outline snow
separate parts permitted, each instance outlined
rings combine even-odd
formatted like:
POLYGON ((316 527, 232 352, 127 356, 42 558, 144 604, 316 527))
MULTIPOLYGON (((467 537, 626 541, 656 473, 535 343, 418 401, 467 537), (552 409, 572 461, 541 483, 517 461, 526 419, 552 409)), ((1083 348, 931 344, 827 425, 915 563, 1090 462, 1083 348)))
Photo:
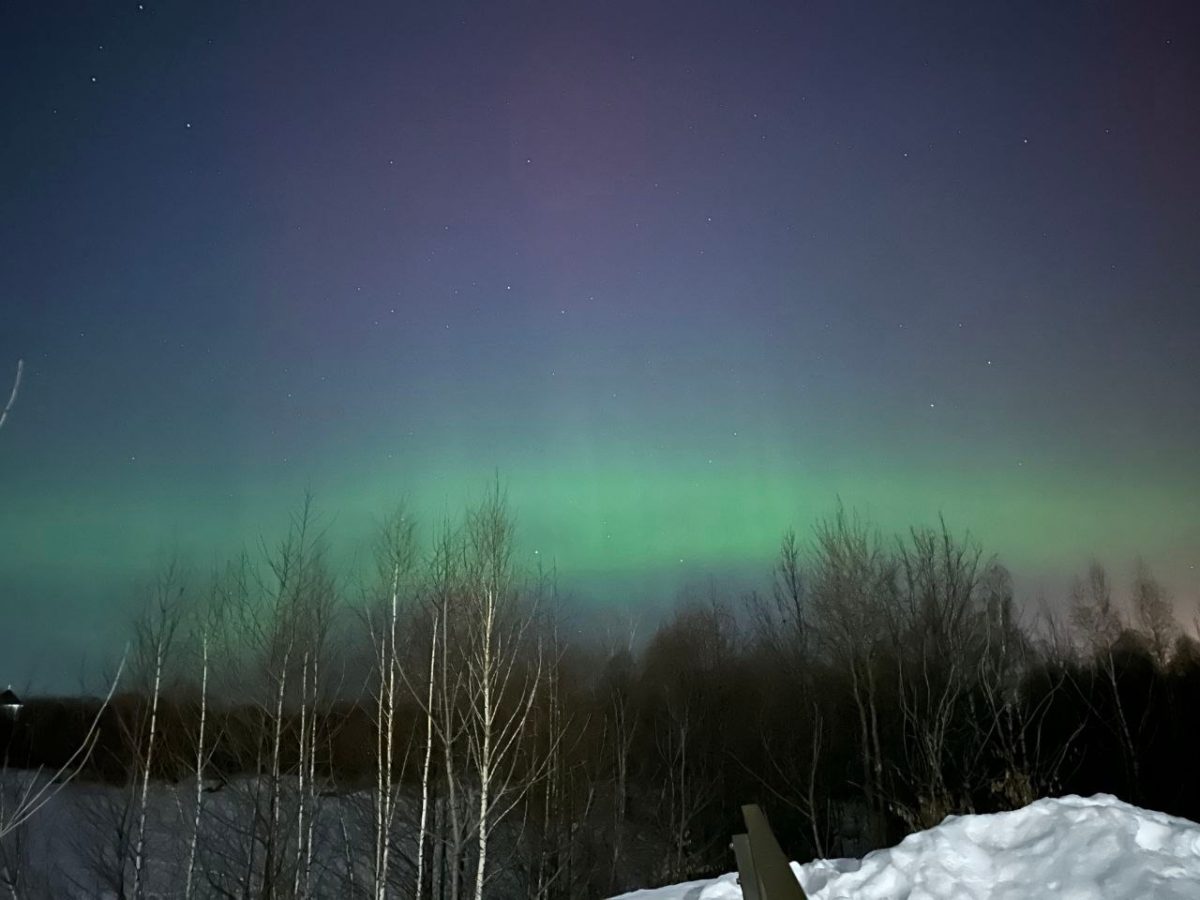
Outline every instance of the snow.
MULTIPOLYGON (((1087 798, 1075 796, 1040 800, 1020 810, 988 815, 951 816, 937 827, 908 836, 895 847, 870 853, 862 859, 820 860, 793 867, 810 900, 1027 900, 1031 897, 1052 896, 1066 900, 1192 900, 1200 896, 1200 824, 1136 807, 1102 794, 1087 798)), ((613 900, 742 900, 735 873, 720 878, 625 894, 613 900)))
MULTIPOLYGON (((26 887, 22 897, 62 900, 115 900, 131 894, 132 860, 124 866, 126 889, 122 894, 112 888, 121 878, 115 842, 119 820, 136 813, 135 794, 127 787, 75 781, 59 789, 19 832, 20 843, 7 858, 0 845, 0 862, 17 861, 26 887)), ((146 880, 148 897, 182 897, 194 811, 194 784, 187 779, 176 784, 151 781, 148 803, 146 880)), ((356 850, 357 877, 369 879, 371 841, 370 796, 362 791, 320 796, 317 800, 315 842, 321 863, 315 895, 322 897, 344 896, 343 861, 347 859, 347 843, 356 850)), ((204 817, 197 863, 206 881, 231 877, 231 870, 243 868, 244 824, 253 821, 255 797, 259 788, 251 776, 231 780, 219 790, 203 794, 204 817)), ((0 796, 11 805, 27 786, 45 777, 36 773, 0 769, 0 796)), ((285 805, 296 795, 295 779, 284 780, 285 805)), ((399 840, 397 846, 407 852, 411 845, 399 840)), ((286 852, 295 852, 293 841, 286 852)), ((214 895, 202 890, 200 896, 214 895)))

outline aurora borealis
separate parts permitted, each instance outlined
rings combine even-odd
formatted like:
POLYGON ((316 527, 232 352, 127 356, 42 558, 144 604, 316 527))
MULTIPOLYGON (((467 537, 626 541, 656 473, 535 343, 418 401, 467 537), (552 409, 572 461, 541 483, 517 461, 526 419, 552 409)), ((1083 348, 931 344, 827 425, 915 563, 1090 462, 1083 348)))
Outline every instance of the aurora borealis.
POLYGON ((692 580, 764 573, 785 527, 802 531, 841 500, 893 530, 937 518, 970 530, 1030 585, 1064 579, 1094 554, 1121 567, 1141 553, 1187 602, 1200 591, 1200 118, 1200 11, 1193 3, 616 3, 615 4, 11 2, 0 9, 0 136, 0 372, 27 361, 20 398, 0 437, 0 660, 52 683, 121 629, 128 588, 168 552, 182 552, 199 566, 281 526, 308 488, 347 547, 402 497, 432 526, 501 475, 519 519, 525 557, 556 562, 565 586, 597 606, 672 592, 692 580))

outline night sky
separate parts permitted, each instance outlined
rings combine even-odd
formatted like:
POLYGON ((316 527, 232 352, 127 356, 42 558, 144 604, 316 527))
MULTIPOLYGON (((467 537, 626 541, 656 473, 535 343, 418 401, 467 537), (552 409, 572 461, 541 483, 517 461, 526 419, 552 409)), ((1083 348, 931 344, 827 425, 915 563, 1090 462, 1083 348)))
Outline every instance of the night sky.
POLYGON ((430 528, 501 477, 519 518, 523 561, 556 563, 566 587, 592 606, 646 603, 711 577, 742 583, 766 576, 781 533, 829 513, 840 498, 890 530, 937 519, 971 531, 1013 568, 1026 592, 1062 583, 1094 554, 1120 569, 1141 553, 1188 603, 1200 590, 1200 6, 1193 2, 696 3, 63 3, 6 1, 0 11, 0 365, 5 396, 19 356, 27 362, 20 397, 0 436, 0 681, 62 683, 124 634, 131 587, 174 552, 199 568, 280 528, 310 488, 345 554, 404 496, 430 528))

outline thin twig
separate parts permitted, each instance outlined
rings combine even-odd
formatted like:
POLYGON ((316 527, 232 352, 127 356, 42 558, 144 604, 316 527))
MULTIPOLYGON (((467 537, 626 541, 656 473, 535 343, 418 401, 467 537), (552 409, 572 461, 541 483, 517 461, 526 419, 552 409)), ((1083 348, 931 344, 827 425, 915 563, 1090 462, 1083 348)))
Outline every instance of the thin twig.
POLYGON ((7 418, 9 413, 14 405, 18 394, 23 372, 23 360, 18 360, 15 377, 8 400, 2 412, 0 412, 0 428, 2 428, 7 418))

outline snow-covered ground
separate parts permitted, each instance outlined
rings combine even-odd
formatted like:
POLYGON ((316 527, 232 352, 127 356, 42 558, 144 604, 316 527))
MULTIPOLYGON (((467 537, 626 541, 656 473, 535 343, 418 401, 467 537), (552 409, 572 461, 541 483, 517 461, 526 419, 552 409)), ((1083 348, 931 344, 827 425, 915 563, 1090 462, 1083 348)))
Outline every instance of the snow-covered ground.
MULTIPOLYGON (((25 888, 18 894, 25 900, 112 900, 127 895, 132 872, 132 830, 137 817, 136 786, 119 787, 76 781, 59 790, 22 828, 0 844, 0 885, 7 867, 19 872, 25 888), (127 887, 124 894, 116 888, 124 876, 127 887)), ((357 883, 369 882, 373 834, 370 829, 370 797, 364 792, 320 795, 315 822, 314 895, 321 897, 347 897, 347 861, 352 859, 357 883)), ((145 879, 149 896, 159 898, 183 897, 194 810, 194 785, 185 780, 177 785, 151 782, 148 803, 145 879)), ((204 812, 197 858, 198 897, 222 896, 209 882, 225 884, 243 869, 248 824, 254 819, 256 783, 252 778, 239 778, 217 791, 203 794, 204 812)), ((40 777, 26 771, 0 772, 0 790, 10 806, 29 782, 40 783, 40 777)), ((287 812, 279 841, 286 854, 294 853, 294 812, 287 812)), ((289 810, 288 798, 294 795, 294 780, 286 779, 284 809, 289 810)), ((394 846, 407 849, 399 836, 394 846)))
MULTIPOLYGON (((137 821, 137 785, 116 786, 76 781, 60 787, 29 821, 0 841, 0 896, 8 899, 7 880, 19 876, 21 900, 113 900, 133 894, 133 831, 137 821)), ((258 895, 261 884, 267 804, 267 781, 243 775, 202 796, 203 810, 195 860, 196 896, 201 898, 258 895), (241 885, 250 870, 255 888, 245 893, 241 885)), ((313 853, 308 896, 340 900, 371 895, 374 836, 372 793, 367 790, 338 790, 327 784, 305 813, 305 822, 312 824, 313 853)), ((195 785, 186 779, 177 784, 151 782, 148 797, 144 881, 147 896, 159 900, 183 897, 194 825, 195 785)), ((410 896, 419 806, 413 792, 400 792, 392 837, 391 897, 410 896)), ((281 783, 281 816, 274 842, 288 889, 302 858, 296 841, 298 784, 290 776, 281 783)), ((517 818, 492 832, 495 866, 489 874, 489 897, 526 897, 519 867, 505 868, 504 861, 518 837, 521 821, 517 818)), ((0 768, 0 811, 14 808, 19 797, 45 783, 44 775, 0 768)))
MULTIPOLYGON (((874 852, 861 859, 821 860, 793 867, 809 897, 815 900, 1022 900, 1049 896, 1066 900, 1195 900, 1200 897, 1200 824, 1135 807, 1108 795, 1086 798, 1075 796, 1040 800, 1020 810, 998 814, 950 817, 937 827, 911 835, 894 848, 874 852)), ((733 874, 721 878, 623 894, 621 900, 740 900, 742 893, 733 874)))

